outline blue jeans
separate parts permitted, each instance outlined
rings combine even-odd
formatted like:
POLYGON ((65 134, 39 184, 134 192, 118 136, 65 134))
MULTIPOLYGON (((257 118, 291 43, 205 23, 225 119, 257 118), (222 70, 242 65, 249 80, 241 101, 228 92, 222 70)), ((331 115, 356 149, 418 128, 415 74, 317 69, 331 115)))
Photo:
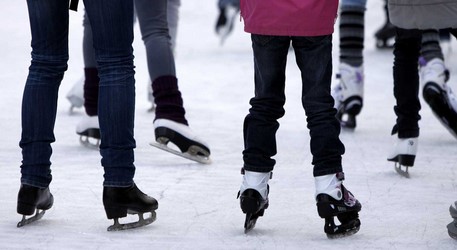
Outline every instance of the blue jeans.
MULTIPOLYGON (((94 44, 100 79, 99 118, 101 134, 100 152, 102 157, 101 163, 105 170, 104 179, 104 186, 129 186, 133 184, 133 178, 135 171, 133 150, 136 146, 133 134, 135 96, 133 54, 132 44, 133 40, 133 0, 85 0, 84 3, 91 22, 94 35, 94 44)), ((20 142, 23 158, 21 168, 21 183, 39 187, 47 187, 52 180, 50 159, 52 152, 51 144, 55 139, 53 131, 56 117, 58 90, 65 71, 67 67, 68 55, 68 1, 56 0, 27 0, 32 36, 32 60, 24 91, 22 106, 22 133, 20 142)))
POLYGON ((341 156, 344 152, 344 146, 339 139, 340 125, 335 116, 334 101, 330 93, 330 88, 332 72, 332 36, 302 37, 268 36, 251 34, 254 57, 255 77, 255 95, 250 101, 251 107, 244 121, 244 136, 245 150, 243 151, 244 169, 249 171, 264 172, 272 171, 275 164, 273 157, 277 152, 275 135, 279 125, 277 120, 283 116, 285 112, 283 107, 285 103, 285 74, 287 57, 291 41, 295 52, 297 64, 301 72, 302 82, 302 104, 306 112, 308 129, 310 130, 310 147, 313 158, 312 164, 314 165, 313 176, 319 176, 342 171, 341 156))

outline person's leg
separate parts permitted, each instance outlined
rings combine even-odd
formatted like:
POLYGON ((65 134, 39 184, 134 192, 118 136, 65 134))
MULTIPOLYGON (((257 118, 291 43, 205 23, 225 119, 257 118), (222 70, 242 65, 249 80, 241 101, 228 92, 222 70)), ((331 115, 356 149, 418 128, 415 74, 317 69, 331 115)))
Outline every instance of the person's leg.
POLYGON ((335 100, 335 108, 338 110, 337 117, 340 121, 342 126, 350 128, 355 128, 356 124, 355 116, 359 114, 363 106, 364 84, 363 50, 364 46, 364 15, 366 8, 366 0, 344 0, 341 2, 339 23, 340 37, 340 62, 337 77, 339 80, 338 84, 333 88, 332 94, 335 100))
POLYGON ((176 50, 177 35, 178 31, 179 15, 179 9, 181 4, 181 0, 170 0, 168 1, 167 12, 167 18, 168 24, 169 34, 171 38, 171 48, 174 53, 176 50))
POLYGON ((341 160, 341 155, 344 154, 344 146, 339 138, 340 130, 340 125, 335 117, 336 111, 333 107, 334 102, 330 93, 330 89, 332 69, 332 62, 331 51, 332 45, 331 36, 321 36, 317 37, 294 37, 292 43, 296 56, 297 65, 299 66, 303 83, 302 98, 302 103, 307 116, 307 125, 310 131, 311 140, 310 145, 311 152, 313 156, 314 176, 318 176, 337 173, 342 171, 341 160))
POLYGON ((143 40, 146 48, 148 66, 152 87, 155 104, 156 103, 154 124, 156 141, 160 144, 166 144, 170 141, 178 147, 182 153, 188 152, 192 155, 199 157, 206 158, 210 155, 210 149, 190 130, 185 114, 182 96, 178 86, 178 81, 176 74, 174 56, 171 50, 169 31, 167 21, 167 0, 135 0, 135 4, 143 40))
POLYGON ((218 4, 219 14, 216 21, 215 29, 216 33, 221 39, 221 44, 223 44, 232 31, 234 26, 234 22, 236 19, 236 17, 240 10, 240 0, 218 0, 218 4))
POLYGON ((418 62, 421 43, 421 32, 418 30, 407 30, 398 28, 395 40, 394 51, 394 64, 393 69, 394 91, 394 96, 396 99, 396 106, 394 106, 394 110, 397 117, 396 122, 391 133, 394 138, 395 142, 394 146, 388 156, 387 160, 394 162, 397 172, 408 177, 408 167, 413 166, 417 149, 419 130, 418 122, 420 119, 419 111, 421 107, 418 95, 419 90, 418 62), (403 165, 407 169, 402 169, 403 165))
POLYGON ((394 95, 396 99, 396 105, 394 109, 397 116, 396 129, 399 138, 419 137, 419 129, 418 122, 420 119, 419 111, 421 107, 418 96, 419 90, 418 62, 421 43, 421 32, 416 30, 410 30, 398 29, 396 39, 394 51, 394 65, 393 69, 394 89, 394 95))
POLYGON ((133 51, 132 45, 133 39, 133 0, 85 0, 84 4, 93 30, 93 40, 100 79, 99 100, 99 107, 98 111, 101 136, 100 153, 102 157, 101 163, 104 168, 103 201, 107 218, 115 220, 115 224, 107 230, 121 230, 145 225, 151 223, 155 220, 155 211, 158 207, 157 201, 143 193, 136 187, 133 178, 135 173, 134 156, 135 141, 134 136, 135 83, 134 76, 133 51), (143 213, 150 212, 152 216, 144 220, 140 220, 129 227, 118 223, 118 218, 127 216, 127 211, 140 214, 140 219, 143 213))
POLYGON ((84 13, 83 26, 84 29, 83 34, 83 48, 84 70, 85 74, 84 87, 84 107, 87 115, 92 116, 97 116, 98 108, 98 98, 99 80, 97 66, 93 44, 92 28, 88 17, 86 12, 84 13))
POLYGON ((53 197, 50 192, 49 185, 52 179, 50 158, 52 153, 51 143, 55 142, 54 131, 59 87, 67 67, 68 55, 68 22, 69 18, 68 3, 58 0, 43 1, 29 0, 27 1, 32 39, 32 59, 23 94, 22 107, 22 130, 21 139, 19 144, 22 149, 21 184, 17 201, 17 212, 24 216, 17 226, 20 227, 39 219, 43 216, 44 212, 38 210, 47 210, 53 206, 53 197), (26 216, 34 214, 36 215, 27 219, 26 216))
POLYGON ((252 33, 251 37, 254 56, 255 95, 250 101, 251 108, 249 109, 249 113, 245 118, 243 131, 244 135, 243 168, 243 178, 239 193, 241 211, 246 214, 245 226, 245 231, 251 230, 254 226, 258 217, 263 215, 269 203, 268 198, 269 188, 267 184, 276 161, 272 158, 276 153, 276 141, 275 137, 279 124, 277 120, 283 116, 285 112, 283 107, 285 103, 285 72, 288 52, 291 38, 287 37, 256 35, 252 33))
POLYGON ((135 87, 132 43, 133 39, 133 0, 105 0, 95 1, 85 0, 84 4, 93 30, 93 40, 100 79, 99 98, 99 118, 101 133, 101 139, 100 152, 102 156, 102 165, 105 170, 105 177, 104 186, 133 186, 133 178, 135 170, 133 152, 135 145, 133 134, 135 98, 135 87))
POLYGON ((313 37, 292 37, 292 44, 296 57, 297 64, 301 71, 302 85, 302 102, 307 118, 307 125, 311 136, 310 147, 313 158, 312 164, 314 165, 313 174, 315 178, 315 185, 316 189, 315 196, 318 213, 320 217, 325 219, 325 225, 324 230, 329 238, 333 238, 355 234, 360 229, 360 221, 357 214, 361 209, 361 205, 353 195, 345 187, 342 183, 344 176, 342 170, 341 157, 345 150, 343 143, 339 140, 340 125, 335 116, 336 111, 333 107, 333 99, 330 93, 330 88, 332 72, 332 35, 313 37), (337 227, 334 220, 336 216, 341 223, 337 227))
POLYGON ((178 86, 176 75, 174 56, 171 50, 170 41, 170 37, 168 32, 167 15, 167 0, 157 0, 152 2, 149 0, 135 0, 135 4, 143 40, 146 48, 148 69, 152 83, 153 93, 156 104, 156 115, 155 119, 167 119, 187 125, 187 121, 185 118, 185 110, 183 106, 183 101, 178 86))
POLYGON ((277 153, 276 148, 276 141, 275 137, 279 124, 277 120, 283 116, 285 112, 283 107, 285 102, 285 96, 284 92, 285 84, 285 70, 290 39, 286 37, 251 35, 254 55, 255 83, 255 95, 250 101, 251 108, 244 121, 244 140, 245 148, 243 152, 244 166, 244 170, 259 172, 268 172, 272 171, 276 161, 272 157, 277 153))
POLYGON ((27 0, 32 36, 32 60, 24 91, 22 103, 22 132, 20 144, 22 151, 23 159, 21 167, 22 177, 20 183, 40 187, 47 187, 51 181, 50 158, 52 153, 51 144, 55 139, 53 131, 56 117, 58 90, 64 74, 67 68, 68 54, 68 4, 58 0, 43 1, 27 0))

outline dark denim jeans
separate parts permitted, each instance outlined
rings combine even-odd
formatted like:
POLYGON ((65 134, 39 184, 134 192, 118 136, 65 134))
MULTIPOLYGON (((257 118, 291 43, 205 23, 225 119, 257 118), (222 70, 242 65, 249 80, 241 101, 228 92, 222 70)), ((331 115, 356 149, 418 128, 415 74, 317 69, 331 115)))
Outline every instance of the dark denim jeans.
POLYGON ((344 146, 339 138, 340 125, 335 116, 334 101, 330 93, 330 89, 332 73, 332 36, 305 37, 266 36, 251 34, 254 57, 255 77, 255 95, 250 101, 251 107, 244 121, 244 136, 245 150, 243 151, 244 169, 249 171, 266 172, 272 171, 275 164, 273 157, 277 152, 275 135, 279 125, 277 120, 283 116, 285 112, 283 107, 285 103, 285 74, 287 57, 291 41, 295 52, 297 64, 301 72, 302 84, 302 102, 307 118, 307 126, 310 132, 310 147, 313 158, 312 164, 314 165, 313 176, 319 176, 342 171, 341 156, 344 152, 344 146))
POLYGON ((421 107, 419 96, 419 85, 418 62, 421 46, 421 32, 418 30, 407 30, 398 28, 395 40, 394 55, 393 77, 394 81, 394 95, 396 99, 396 106, 393 108, 397 117, 396 124, 393 129, 392 133, 398 133, 398 138, 404 138, 419 137, 419 127, 418 122, 421 118, 419 114, 421 107))
MULTIPOLYGON (((133 54, 132 44, 133 38, 133 0, 85 0, 84 4, 92 25, 94 36, 94 44, 100 79, 99 118, 101 133, 101 140, 100 151, 102 158, 101 163, 105 170, 104 181, 104 186, 129 186, 133 184, 133 178, 135 171, 133 150, 136 146, 133 134, 135 96, 133 54)), ((22 105, 22 132, 20 144, 23 157, 21 168, 21 183, 41 187, 47 187, 52 180, 50 159, 52 152, 51 143, 55 141, 53 132, 56 116, 58 90, 65 71, 67 67, 68 55, 68 22, 69 18, 68 1, 56 0, 27 0, 32 37, 32 60, 24 91, 22 105)))

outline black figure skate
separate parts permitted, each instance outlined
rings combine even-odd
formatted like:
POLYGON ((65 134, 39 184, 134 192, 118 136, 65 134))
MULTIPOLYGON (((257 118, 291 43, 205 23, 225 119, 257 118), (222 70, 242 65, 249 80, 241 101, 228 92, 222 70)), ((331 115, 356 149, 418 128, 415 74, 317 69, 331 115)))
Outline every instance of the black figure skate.
POLYGON ((150 145, 182 157, 204 164, 208 164, 211 163, 209 147, 201 139, 200 140, 188 126, 166 119, 158 119, 154 121, 156 143, 151 141, 150 145), (180 149, 178 150, 168 146, 170 142, 180 149))
POLYGON ((114 224, 106 229, 109 231, 117 231, 140 227, 150 224, 156 220, 156 214, 155 210, 158 208, 158 204, 157 200, 145 194, 139 190, 135 184, 130 187, 104 187, 103 194, 103 202, 106 214, 108 219, 114 219, 114 224), (138 214, 139 218, 137 222, 122 224, 119 223, 119 218, 125 217, 129 214, 138 214), (148 213, 152 214, 148 218, 144 218, 143 213, 148 213))
POLYGON ((316 203, 319 216, 325 219, 324 231, 329 239, 339 238, 355 234, 359 231, 361 225, 358 214, 361 210, 361 205, 357 199, 342 185, 342 180, 344 180, 344 173, 339 173, 335 174, 315 177, 316 189, 316 203), (335 225, 334 217, 337 217, 341 224, 339 225, 335 225))
POLYGON ((269 203, 268 196, 269 191, 268 180, 271 178, 272 174, 271 172, 263 173, 259 172, 245 171, 242 168, 243 180, 238 196, 240 199, 240 206, 243 212, 246 216, 244 225, 245 233, 247 233, 255 227, 256 222, 259 217, 264 215, 264 211, 268 208, 269 203))
POLYGON ((17 208, 17 213, 22 214, 23 216, 21 221, 17 225, 17 227, 21 227, 25 225, 29 224, 42 218, 46 211, 52 207, 54 201, 53 196, 50 192, 49 187, 45 188, 40 188, 23 184, 20 188, 18 195, 17 208), (25 216, 29 216, 32 215, 34 216, 28 218, 25 216))

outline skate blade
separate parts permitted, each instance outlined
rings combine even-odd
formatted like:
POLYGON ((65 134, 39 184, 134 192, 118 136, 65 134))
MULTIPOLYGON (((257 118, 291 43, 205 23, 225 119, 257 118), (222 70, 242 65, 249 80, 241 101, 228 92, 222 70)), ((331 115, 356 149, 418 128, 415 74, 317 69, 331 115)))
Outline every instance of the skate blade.
POLYGON ((254 216, 253 214, 247 212, 244 227, 244 233, 246 234, 251 231, 255 227, 258 216, 254 216))
POLYGON ((24 214, 21 221, 19 223, 18 221, 17 227, 21 227, 32 223, 36 221, 41 219, 45 213, 45 210, 41 210, 37 209, 35 215, 29 218, 26 218, 26 217, 24 214))
POLYGON ((99 150, 100 143, 100 139, 87 136, 83 135, 80 136, 80 141, 81 145, 82 145, 88 148, 99 150))
POLYGON ((114 220, 114 224, 108 227, 106 231, 118 231, 127 230, 135 228, 142 227, 148 225, 152 223, 156 220, 156 212, 152 210, 151 215, 151 216, 145 219, 144 220, 143 213, 138 213, 139 219, 137 222, 126 223, 124 224, 119 223, 119 218, 115 218, 114 220))
POLYGON ((163 144, 155 142, 151 142, 150 145, 154 147, 158 148, 181 157, 203 164, 209 164, 211 163, 211 159, 209 157, 205 156, 198 155, 194 154, 186 153, 188 152, 183 153, 179 151, 173 149, 169 147, 165 144, 163 144))
POLYGON ((409 172, 408 171, 409 167, 408 166, 402 166, 402 165, 397 162, 396 161, 394 168, 397 173, 406 178, 410 178, 409 172), (402 167, 406 168, 404 169, 402 169, 402 167))
POLYGON ((343 233, 335 234, 327 234, 327 238, 330 239, 335 239, 344 238, 355 234, 359 231, 360 227, 357 227, 351 230, 349 230, 343 233))

